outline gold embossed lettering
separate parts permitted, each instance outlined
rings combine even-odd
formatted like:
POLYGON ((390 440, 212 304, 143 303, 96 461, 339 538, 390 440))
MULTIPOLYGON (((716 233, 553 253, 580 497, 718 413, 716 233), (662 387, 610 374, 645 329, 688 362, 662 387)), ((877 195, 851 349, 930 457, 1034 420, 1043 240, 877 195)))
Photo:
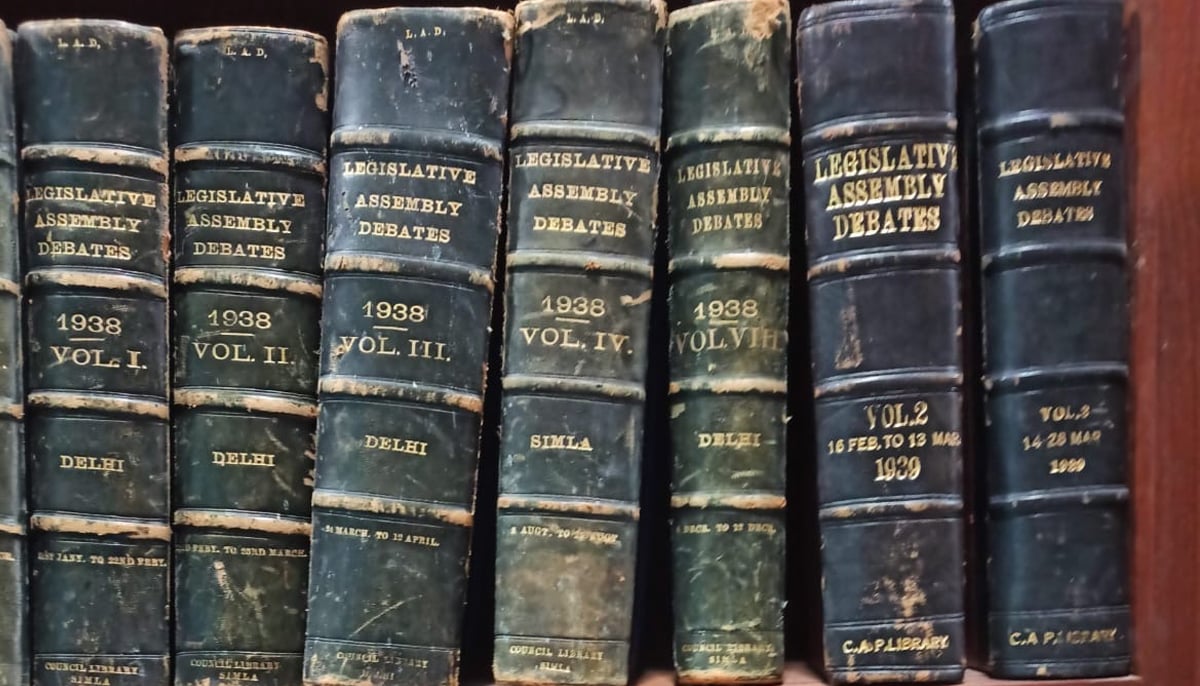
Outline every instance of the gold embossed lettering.
POLYGON ((634 202, 638 196, 638 192, 611 187, 575 184, 544 183, 532 184, 529 188, 526 197, 530 199, 543 199, 566 200, 589 202, 604 204, 611 204, 627 208, 632 208, 634 202))
POLYGON ((564 450, 584 452, 592 452, 593 448, 589 437, 585 436, 581 437, 569 434, 535 434, 530 436, 529 445, 530 450, 564 450))
POLYGON ((86 367, 139 369, 146 369, 145 365, 141 364, 141 351, 130 349, 119 355, 113 355, 100 348, 84 348, 66 345, 52 345, 50 348, 56 364, 70 364, 75 366, 86 367))
POLYGON ((416 225, 399 224, 394 222, 366 221, 359 220, 357 234, 361 236, 369 236, 393 238, 404 240, 424 241, 444 244, 450 242, 451 234, 450 229, 445 228, 416 225))
POLYGON ((422 213, 440 216, 458 217, 463 204, 462 202, 425 197, 381 194, 358 194, 354 204, 354 208, 373 208, 422 213))
POLYGON ((398 437, 368 434, 364 436, 362 445, 366 449, 393 452, 417 456, 426 456, 428 452, 428 442, 398 437))
POLYGON ((254 243, 243 244, 220 241, 197 241, 193 244, 192 251, 193 256, 212 256, 245 258, 267 260, 283 260, 286 256, 286 247, 254 243))
POLYGON ((261 217, 226 214, 186 212, 184 216, 184 225, 189 228, 211 228, 250 232, 287 235, 292 233, 293 221, 288 219, 267 217, 261 217))
POLYGON ((254 363, 257 359, 249 353, 247 344, 238 343, 213 342, 191 341, 192 349, 199 360, 210 359, 223 362, 246 363, 254 363))
POLYGON ((123 473, 125 469, 125 459, 113 457, 102 457, 78 455, 59 455, 59 468, 64 469, 105 472, 103 473, 123 473))
POLYGON ((945 651, 950 647, 950 635, 902 636, 881 637, 872 639, 866 638, 857 640, 851 639, 843 641, 841 648, 844 655, 860 655, 880 653, 945 651))
POLYGON ((181 204, 192 204, 196 203, 261 206, 271 208, 302 208, 306 206, 306 197, 300 193, 246 189, 184 189, 176 193, 177 202, 181 204))
POLYGON ((697 448, 725 448, 738 449, 760 447, 762 434, 757 432, 697 432, 697 448))
POLYGON ((625 171, 648 175, 652 173, 652 165, 649 157, 611 153, 588 153, 580 151, 534 151, 528 152, 513 153, 511 159, 514 168, 573 168, 609 171, 625 171))
POLYGON ((215 451, 211 452, 211 463, 218 466, 241 466, 274 468, 277 455, 269 453, 234 451, 215 451))
POLYGON ((367 176, 426 179, 459 183, 472 186, 476 184, 477 172, 471 169, 451 165, 428 163, 417 163, 371 160, 345 160, 343 164, 342 172, 345 177, 367 176))

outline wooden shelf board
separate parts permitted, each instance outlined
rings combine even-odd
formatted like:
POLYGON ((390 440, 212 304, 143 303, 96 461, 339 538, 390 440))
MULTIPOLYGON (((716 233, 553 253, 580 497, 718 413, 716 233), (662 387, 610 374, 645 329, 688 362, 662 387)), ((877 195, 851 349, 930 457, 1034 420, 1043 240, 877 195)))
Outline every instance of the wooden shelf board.
MULTIPOLYGON (((1142 678, 1136 675, 1112 678, 1091 679, 1013 680, 996 679, 976 670, 968 669, 962 684, 966 686, 1147 686, 1142 678)), ((789 662, 785 669, 783 686, 825 686, 826 682, 815 672, 802 662, 789 662)), ((649 671, 637 680, 637 686, 674 686, 675 682, 673 671, 649 671)))
POLYGON ((963 684, 971 686, 1131 686, 1146 686, 1144 681, 1139 675, 1132 675, 1120 677, 1102 678, 1067 679, 1050 679, 1032 680, 1028 679, 1012 680, 998 679, 974 670, 968 670, 963 684))

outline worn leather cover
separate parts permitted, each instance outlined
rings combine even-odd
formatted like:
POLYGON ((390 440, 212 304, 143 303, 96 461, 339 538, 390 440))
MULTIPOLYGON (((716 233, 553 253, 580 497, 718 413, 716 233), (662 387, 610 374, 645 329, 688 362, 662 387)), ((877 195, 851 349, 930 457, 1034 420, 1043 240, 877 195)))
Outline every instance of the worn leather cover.
POLYGON ((530 0, 517 5, 517 39, 511 143, 503 385, 497 537, 494 677, 501 683, 625 684, 627 678, 634 582, 652 268, 655 234, 666 8, 659 0, 530 0))
POLYGON ((321 345, 316 480, 313 504, 313 537, 304 679, 311 684, 457 684, 496 253, 499 237, 512 30, 511 14, 476 8, 403 8, 349 12, 339 22, 321 345))
POLYGON ((174 126, 175 268, 173 276, 173 384, 175 468, 175 683, 296 685, 301 681, 318 360, 321 256, 325 221, 325 147, 328 137, 328 47, 323 37, 299 31, 242 27, 223 27, 183 31, 174 38, 174 126))
POLYGON ((115 686, 157 686, 167 684, 169 669, 169 528, 167 300, 168 216, 167 110, 168 44, 161 30, 116 21, 62 20, 24 23, 19 28, 17 76, 22 127, 24 281, 27 294, 28 437, 31 523, 31 614, 34 685, 53 686, 82 683, 115 686))
POLYGON ((788 334, 791 23, 787 4, 778 0, 714 0, 670 13, 666 46, 666 167, 670 260, 670 409, 673 458, 672 519, 675 665, 680 683, 778 682, 782 677, 783 659, 787 349, 788 334))
POLYGON ((1023 0, 998 4, 980 14, 977 30, 980 215, 984 296, 989 605, 988 636, 990 671, 1001 677, 1093 677, 1126 674, 1130 667, 1130 620, 1127 545, 1127 452, 1128 306, 1121 73, 1122 51, 1121 4, 1118 0, 1023 0))
POLYGON ((808 270, 820 514, 825 667, 831 681, 956 681, 963 675, 964 645, 961 466, 962 448, 962 381, 958 153, 956 145, 954 19, 949 0, 882 1, 852 0, 816 6, 802 13, 797 29, 807 225, 808 270))
POLYGON ((0 634, 0 686, 26 686, 29 682, 28 586, 27 582, 25 450, 22 420, 24 403, 18 234, 17 138, 13 68, 15 34, 0 23, 0 200, 0 289, 0 627, 6 627, 0 634))

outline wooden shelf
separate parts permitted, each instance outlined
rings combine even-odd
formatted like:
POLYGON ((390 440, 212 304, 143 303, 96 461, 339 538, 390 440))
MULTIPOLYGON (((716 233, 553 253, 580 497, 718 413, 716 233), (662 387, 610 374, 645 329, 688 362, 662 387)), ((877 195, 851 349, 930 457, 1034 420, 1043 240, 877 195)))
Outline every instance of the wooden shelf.
MULTIPOLYGON (((1200 686, 1200 473, 1200 297, 1200 80, 1199 0, 1125 0, 1128 74, 1129 197, 1132 275, 1131 400, 1134 420, 1131 429, 1133 666, 1140 676, 1071 680, 999 680, 969 669, 963 683, 972 686, 1200 686)), ((350 9, 391 5, 480 5, 512 9, 517 0, 311 0, 190 3, 135 0, 12 0, 0 3, 0 18, 12 26, 29 19, 76 16, 102 16, 161 26, 170 34, 183 28, 225 24, 276 25, 313 30, 332 38, 338 15, 350 9)), ((816 612, 820 602, 815 564, 815 507, 810 522, 802 504, 789 521, 789 560, 788 655, 814 657, 820 655, 816 612)), ((476 523, 470 604, 463 654, 464 684, 489 685, 493 629, 491 586, 495 531, 483 516, 476 523)), ((671 663, 669 589, 662 571, 639 578, 645 596, 654 601, 640 630, 644 664, 659 666, 671 663)), ((789 481, 800 496, 789 503, 813 503, 817 473, 808 454, 801 449, 788 457, 796 472, 789 481)), ((970 74, 969 21, 994 0, 954 0, 962 27, 960 73, 970 74)), ((496 459, 481 460, 479 508, 494 511, 496 459)), ((669 570, 667 534, 653 530, 644 537, 655 556, 644 565, 648 570, 669 570)), ((822 678, 802 662, 789 662, 783 686, 825 686, 822 678)), ((635 686, 674 686, 673 672, 647 671, 635 686)), ((644 521, 663 516, 666 489, 663 485, 657 501, 643 504, 644 521)), ((818 0, 791 0, 792 17, 818 0)), ((809 436, 800 418, 788 431, 802 438, 809 436)), ((977 589, 970 589, 976 625, 980 615, 977 589)), ((789 408, 799 418, 809 414, 811 407, 789 408)), ((683 6, 688 0, 669 0, 672 7, 683 6)), ((656 456, 650 463, 669 471, 656 456)))
POLYGON ((975 670, 969 670, 963 683, 972 686, 983 686, 987 685, 1004 686, 1146 686, 1141 676, 1134 675, 1111 678, 1072 679, 1060 680, 1006 680, 993 678, 975 670))
MULTIPOLYGON (((968 670, 962 684, 969 686, 1147 686, 1142 677, 1134 675, 1122 677, 1098 679, 1016 680, 995 679, 975 670, 968 670)), ((826 686, 827 682, 805 664, 800 662, 790 662, 786 667, 782 686, 826 686)), ((669 671, 650 671, 637 680, 637 686, 675 686, 674 673, 669 671)))

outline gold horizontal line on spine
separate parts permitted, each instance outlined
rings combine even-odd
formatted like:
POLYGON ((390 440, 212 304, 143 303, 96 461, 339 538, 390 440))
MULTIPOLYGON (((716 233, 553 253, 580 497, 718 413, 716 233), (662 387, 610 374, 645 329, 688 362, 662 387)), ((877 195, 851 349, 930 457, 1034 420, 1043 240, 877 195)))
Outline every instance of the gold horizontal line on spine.
POLYGON ((949 517, 960 517, 964 506, 962 498, 951 494, 941 495, 931 494, 887 499, 845 501, 820 507, 819 512, 820 519, 848 520, 858 518, 869 519, 902 517, 906 516, 917 518, 941 515, 949 517))
POLYGON ((951 270, 959 270, 962 259, 961 253, 957 247, 932 247, 926 248, 898 249, 851 255, 839 254, 825 258, 809 267, 807 276, 810 281, 820 278, 836 276, 843 277, 848 274, 855 275, 877 271, 893 271, 900 267, 910 267, 921 266, 951 270))
MULTIPOLYGON (((362 126, 354 128, 338 128, 333 131, 330 141, 334 148, 357 147, 379 147, 389 154, 411 152, 414 144, 423 149, 437 150, 443 148, 446 154, 457 154, 489 160, 499 163, 504 161, 503 148, 498 141, 480 135, 436 129, 420 129, 385 126, 362 126)), ((332 155, 335 161, 344 150, 339 150, 332 155)))
POLYGON ((826 147, 832 147, 845 139, 871 136, 881 134, 896 136, 909 133, 924 133, 951 136, 958 130, 958 122, 954 114, 942 112, 932 112, 925 114, 899 115, 880 114, 876 116, 859 117, 825 122, 814 127, 805 129, 802 135, 802 145, 807 155, 826 147))
POLYGON ((419 385, 414 382, 392 382, 367 380, 357 377, 324 376, 319 380, 318 389, 321 394, 341 394, 369 399, 394 400, 400 402, 449 406, 480 414, 483 410, 483 398, 477 395, 419 385))
POLYGON ((788 388, 787 381, 768 377, 749 377, 726 379, 714 379, 712 376, 692 379, 683 379, 669 384, 669 394, 693 391, 706 392, 717 394, 765 393, 782 395, 786 395, 788 388))
MULTIPOLYGON (((325 272, 354 272, 376 274, 393 274, 417 278, 419 275, 411 273, 413 266, 412 258, 401 256, 392 256, 330 253, 326 256, 324 266, 325 272)), ((450 270, 462 272, 467 283, 485 288, 491 293, 494 289, 494 279, 491 272, 458 263, 441 262, 437 266, 450 270)))
POLYGON ((19 403, 10 403, 8 404, 0 404, 0 415, 6 416, 15 419, 19 420, 23 418, 25 414, 25 410, 23 405, 19 403))
POLYGON ((81 515, 55 514, 33 514, 30 518, 31 527, 36 530, 59 533, 72 533, 102 536, 125 536, 136 539, 147 539, 169 541, 171 536, 171 527, 167 524, 129 519, 92 517, 81 515))
POLYGON ((783 147, 790 147, 791 141, 790 131, 786 128, 763 126, 743 126, 739 127, 718 127, 695 129, 674 133, 667 138, 667 150, 694 145, 706 145, 728 143, 773 143, 783 147))
POLYGON ((34 286, 49 285, 95 289, 141 292, 163 299, 167 299, 168 293, 166 283, 150 277, 127 274, 120 274, 83 270, 72 270, 60 268, 31 269, 26 276, 27 283, 34 286))
POLYGON ((637 383, 574 377, 570 378, 527 374, 509 374, 502 377, 502 389, 509 390, 578 394, 644 401, 646 389, 637 383))
POLYGON ((21 288, 19 282, 5 278, 0 278, 0 292, 3 292, 18 296, 21 295, 21 288))
POLYGON ((543 498, 532 496, 500 495, 497 501, 497 508, 504 510, 521 510, 551 512, 607 517, 622 517, 636 521, 640 518, 640 507, 636 504, 543 498))
MULTIPOLYGON (((413 648, 430 652, 437 655, 442 655, 450 657, 457 657, 462 651, 457 647, 433 646, 418 646, 410 643, 394 642, 384 644, 373 641, 327 638, 309 635, 306 640, 315 644, 335 644, 355 646, 384 646, 388 648, 407 649, 413 648)), ((351 680, 347 686, 364 686, 360 680, 351 680)), ((327 683, 321 680, 315 680, 310 683, 327 683)), ((346 683, 339 681, 335 683, 346 683)))
POLYGON ((632 257, 616 256, 576 251, 555 251, 515 250, 507 254, 506 263, 509 268, 534 267, 557 267, 580 270, 587 272, 603 272, 634 275, 653 278, 653 267, 650 260, 632 257))
POLYGON ((542 121, 515 123, 510 128, 510 149, 522 143, 524 138, 545 138, 575 140, 590 142, 622 143, 647 148, 655 152, 660 149, 660 137, 658 131, 612 125, 598 124, 594 122, 568 121, 542 121))
POLYGON ((982 379, 984 390, 988 392, 998 391, 1003 387, 1015 388, 1019 386, 1026 388, 1038 388, 1047 383, 1059 383, 1063 384, 1100 379, 1126 380, 1129 376, 1129 364, 1117 362, 1085 362, 1072 364, 1068 363, 1019 367, 1011 369, 1002 369, 983 374, 982 379))
POLYGON ((275 515, 259 513, 233 513, 229 512, 197 509, 181 509, 174 513, 173 520, 176 525, 204 528, 214 528, 252 531, 285 535, 309 536, 311 532, 311 523, 275 515))
POLYGON ((1043 133, 1045 129, 1057 132, 1068 131, 1072 129, 1098 128, 1119 129, 1125 126, 1125 116, 1121 110, 1102 107, 1069 110, 1049 109, 1037 111, 1026 111, 995 117, 980 121, 978 125, 979 133, 982 138, 989 139, 1005 137, 1018 137, 1032 132, 1043 133))
POLYGON ((897 388, 907 388, 911 386, 960 392, 964 381, 964 374, 956 368, 938 367, 940 368, 907 368, 834 377, 827 381, 814 385, 812 389, 813 397, 817 399, 832 396, 859 396, 893 391, 897 388))
POLYGON ((18 536, 24 536, 26 532, 25 527, 18 523, 12 523, 0 522, 0 534, 8 534, 18 536))
POLYGON ((113 146, 56 144, 37 144, 25 146, 20 153, 23 161, 33 161, 55 159, 67 159, 91 164, 137 167, 143 168, 165 177, 168 173, 169 162, 165 152, 132 149, 113 146))
POLYGON ((175 270, 173 280, 175 284, 184 285, 206 284, 235 286, 274 291, 280 291, 319 298, 322 293, 322 285, 316 277, 307 277, 300 275, 271 274, 251 269, 238 268, 182 267, 175 270))
POLYGON ((177 388, 173 390, 172 398, 174 405, 192 408, 210 406, 238 409, 243 409, 248 411, 297 416, 311 419, 317 417, 317 404, 315 399, 310 401, 284 397, 263 393, 259 393, 230 389, 197 389, 177 388))
POLYGON ((216 26, 181 30, 175 34, 173 42, 176 47, 182 44, 192 45, 207 42, 220 42, 236 37, 254 37, 260 34, 276 35, 286 37, 294 36, 312 41, 316 52, 314 56, 320 59, 327 58, 327 41, 322 35, 299 29, 280 29, 267 26, 260 27, 254 26, 216 26))
POLYGON ((786 272, 790 270, 790 258, 784 254, 761 252, 743 252, 709 255, 682 255, 669 260, 669 271, 675 271, 685 269, 709 268, 718 270, 757 269, 786 272))
POLYGON ((169 416, 169 405, 165 399, 161 401, 140 399, 114 395, 93 393, 58 391, 33 391, 27 395, 27 404, 39 407, 63 410, 85 410, 140 415, 166 420, 169 416))
POLYGON ((173 161, 178 164, 212 161, 256 164, 287 168, 324 175, 328 172, 324 157, 315 151, 263 144, 197 143, 178 145, 172 152, 173 161))
POLYGON ((735 509, 754 510, 781 510, 786 508, 786 497, 782 496, 755 494, 690 494, 688 495, 672 495, 670 503, 672 508, 719 508, 726 507, 735 509))
POLYGON ((313 493, 312 506, 317 507, 381 514, 433 519, 461 527, 470 527, 473 523, 473 513, 468 509, 438 504, 377 496, 332 491, 317 489, 313 493))

